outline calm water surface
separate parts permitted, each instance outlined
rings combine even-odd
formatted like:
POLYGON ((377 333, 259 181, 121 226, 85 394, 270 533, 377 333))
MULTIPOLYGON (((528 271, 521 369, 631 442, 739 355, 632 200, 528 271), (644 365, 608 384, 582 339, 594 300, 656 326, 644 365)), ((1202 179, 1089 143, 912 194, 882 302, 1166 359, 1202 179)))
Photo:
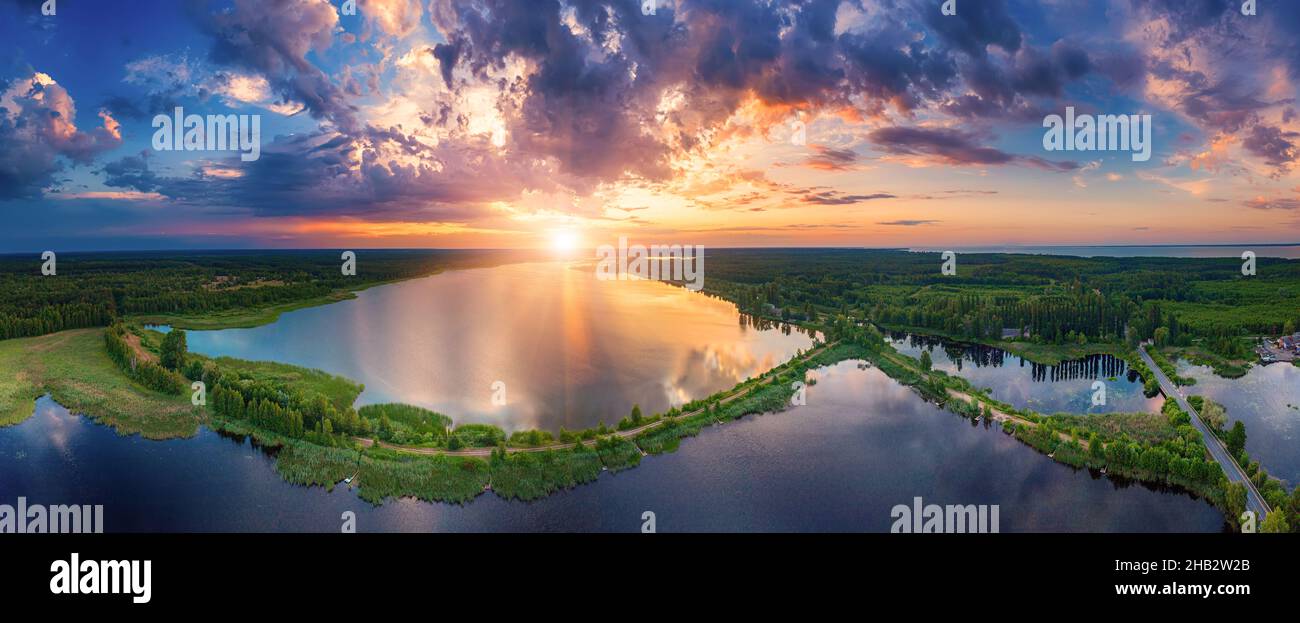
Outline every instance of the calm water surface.
MULTIPOLYGON (((0 430, 0 501, 26 496, 33 503, 103 504, 109 531, 336 531, 343 511, 356 511, 362 531, 638 531, 643 511, 654 511, 660 531, 888 531, 892 507, 920 496, 929 504, 999 504, 1002 531, 1218 531, 1224 527, 1221 512, 1190 495, 1112 480, 1056 463, 1002 433, 943 412, 878 371, 855 361, 816 370, 806 406, 707 429, 670 455, 647 457, 640 467, 531 503, 507 501, 488 493, 463 506, 400 499, 373 508, 343 486, 332 492, 286 484, 274 470, 274 457, 248 442, 203 430, 193 439, 158 442, 118 435, 43 398, 30 421, 0 430)), ((256 329, 189 333, 192 350, 213 354, 277 360, 329 370, 367 383, 362 402, 401 400, 512 428, 578 426, 619 418, 633 401, 653 411, 720 389, 786 359, 811 342, 807 336, 746 325, 730 304, 652 282, 602 282, 558 264, 531 264, 457 272, 365 291, 356 300, 285 314, 277 323, 256 329), (487 404, 493 379, 508 382, 509 409, 494 411, 487 404)), ((1047 401, 1048 390, 1091 381, 1014 365, 987 365, 987 354, 974 366, 940 348, 933 356, 937 365, 993 373, 978 384, 1021 388, 1026 400, 1047 401)))
POLYGON ((896 350, 918 359, 923 351, 929 351, 935 369, 966 378, 977 388, 991 388, 991 396, 1018 408, 1028 408, 1044 413, 1158 412, 1164 399, 1144 397, 1142 379, 1121 359, 1107 355, 1096 355, 1051 366, 1037 364, 999 349, 976 344, 963 344, 935 337, 895 333, 891 338, 896 350), (1106 404, 1092 405, 1093 385, 1095 381, 1105 382, 1106 404))
POLYGON ((920 496, 929 504, 999 504, 1002 531, 1219 531, 1224 527, 1221 512, 1191 496, 1117 482, 1058 464, 994 429, 974 425, 924 402, 879 371, 844 362, 815 372, 818 382, 808 388, 808 405, 706 429, 670 455, 646 457, 641 466, 532 503, 506 501, 487 493, 462 506, 402 499, 372 507, 341 486, 333 492, 287 484, 275 472, 273 458, 244 440, 225 438, 205 429, 194 439, 159 442, 119 436, 110 429, 73 415, 47 398, 38 401, 35 417, 18 426, 0 429, 0 501, 26 496, 34 503, 103 503, 107 531, 336 531, 343 511, 356 511, 360 531, 639 531, 643 511, 654 511, 659 531, 889 531, 891 508, 920 496))
POLYGON ((198 353, 255 360, 272 360, 325 370, 366 384, 358 404, 405 401, 451 415, 457 423, 478 422, 495 424, 509 431, 523 429, 579 429, 620 420, 637 403, 649 414, 712 394, 780 364, 811 345, 812 338, 789 328, 754 328, 731 303, 652 281, 599 281, 590 270, 555 261, 456 271, 362 291, 355 300, 286 313, 275 323, 251 329, 188 332, 188 348, 198 353), (493 405, 493 383, 505 383, 505 406, 493 405))
POLYGON ((1300 368, 1288 363, 1278 363, 1252 367, 1245 376, 1238 379, 1228 379, 1215 375, 1210 367, 1193 365, 1182 359, 1177 364, 1179 374, 1196 379, 1196 384, 1186 389, 1188 395, 1202 395, 1226 406, 1229 426, 1238 419, 1247 426, 1247 452, 1271 474, 1286 481, 1293 487, 1300 483, 1300 368))

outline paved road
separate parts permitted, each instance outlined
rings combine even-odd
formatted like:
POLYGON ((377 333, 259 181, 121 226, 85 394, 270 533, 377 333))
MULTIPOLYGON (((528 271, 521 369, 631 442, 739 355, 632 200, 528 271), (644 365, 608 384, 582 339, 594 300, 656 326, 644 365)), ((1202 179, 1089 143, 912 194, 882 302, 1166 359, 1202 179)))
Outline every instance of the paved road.
POLYGON ((1270 509, 1250 479, 1244 472, 1217 436, 1213 434, 1200 418, 1199 414, 1187 401, 1180 390, 1170 381, 1145 350, 1145 345, 1141 345, 1138 350, 1140 355, 1157 380, 1161 389, 1165 396, 1175 399, 1179 406, 1191 416, 1192 423, 1203 436, 1205 444, 1213 458, 1219 463, 1230 481, 1244 483, 1247 488, 1247 509, 1255 513, 1257 521, 1261 523, 1270 509))

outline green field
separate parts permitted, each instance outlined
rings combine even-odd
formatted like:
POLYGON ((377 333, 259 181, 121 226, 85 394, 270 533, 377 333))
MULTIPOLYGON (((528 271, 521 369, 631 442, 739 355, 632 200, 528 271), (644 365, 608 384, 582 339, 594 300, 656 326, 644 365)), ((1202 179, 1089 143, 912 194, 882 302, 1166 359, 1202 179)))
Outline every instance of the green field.
POLYGON ((10 371, 0 377, 0 425, 14 425, 33 415, 33 399, 48 393, 63 406, 113 427, 121 434, 138 434, 151 439, 186 437, 196 434, 201 417, 190 404, 190 396, 168 396, 145 389, 129 380, 105 353, 102 329, 80 329, 39 337, 0 341, 0 370, 10 371))

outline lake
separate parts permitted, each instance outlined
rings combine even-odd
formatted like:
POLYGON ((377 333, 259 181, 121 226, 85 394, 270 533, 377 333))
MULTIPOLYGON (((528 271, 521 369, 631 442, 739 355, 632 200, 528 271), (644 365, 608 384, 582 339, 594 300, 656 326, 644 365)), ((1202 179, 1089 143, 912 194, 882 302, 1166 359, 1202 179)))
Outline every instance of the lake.
POLYGON ((1018 408, 1028 408, 1046 414, 1058 413, 1159 412, 1163 402, 1163 397, 1146 398, 1143 393, 1143 382, 1124 360, 1108 355, 1095 355, 1050 366, 1035 363, 997 348, 976 344, 962 343, 935 337, 897 333, 889 337, 898 351, 918 359, 923 351, 930 352, 934 369, 964 377, 978 388, 990 388, 992 397, 1018 408), (1097 380, 1105 383, 1106 396, 1105 405, 1092 405, 1093 385, 1097 380))
MULTIPOLYGON (((1181 492, 1141 485, 1058 464, 991 426, 975 425, 920 399, 914 392, 867 365, 851 361, 815 370, 806 405, 706 429, 673 454, 646 457, 640 466, 531 503, 502 500, 489 492, 462 506, 400 499, 373 508, 350 490, 300 487, 282 482, 270 454, 247 441, 203 430, 193 439, 158 442, 118 435, 42 397, 31 420, 0 431, 0 502, 23 496, 38 504, 103 504, 107 531, 337 531, 344 511, 356 512, 359 531, 639 531, 644 511, 655 512, 658 531, 888 531, 893 507, 920 497, 928 504, 999 505, 1000 531, 1220 531, 1224 516, 1210 504, 1181 492)), ((193 351, 314 366, 366 382, 362 401, 398 400, 426 405, 471 421, 489 421, 508 428, 578 426, 618 419, 633 402, 650 410, 702 396, 779 363, 811 343, 811 337, 777 327, 756 327, 728 303, 654 282, 598 282, 589 274, 558 264, 527 264, 457 272, 365 290, 357 299, 284 314, 277 323, 255 329, 188 333, 193 351), (494 378, 508 382, 508 410, 484 406, 494 378)), ((971 370, 1001 370, 1011 385, 1048 388, 1086 382, 1051 372, 1036 382, 1032 370, 1013 365, 969 367, 958 353, 946 361, 936 352, 935 362, 971 370)), ((1124 376, 1111 362, 1098 366, 1124 376)))
POLYGON ((1228 428, 1238 419, 1246 425, 1247 435, 1246 448, 1253 460, 1258 461, 1271 474, 1286 481, 1289 490, 1300 483, 1300 369, 1289 363, 1276 363, 1265 366, 1255 365, 1240 379, 1228 379, 1215 375, 1210 367, 1191 364, 1185 360, 1179 360, 1177 367, 1179 376, 1188 376, 1196 380, 1196 384, 1185 389, 1187 395, 1203 395, 1223 405, 1227 408, 1228 428))
POLYGON ((999 505, 1000 531, 1210 532, 1223 530, 1223 515, 1209 504, 1186 495, 1103 477, 1054 462, 994 428, 978 426, 929 404, 873 367, 865 370, 851 360, 813 372, 819 381, 808 388, 807 405, 705 429, 697 438, 686 439, 677 453, 646 457, 640 466, 531 503, 504 500, 488 492, 465 505, 435 504, 402 498, 373 507, 342 486, 333 492, 284 483, 275 470, 273 458, 246 440, 224 437, 204 428, 194 439, 161 441, 119 436, 111 429, 73 415, 46 397, 38 401, 35 416, 18 426, 0 429, 0 499, 9 503, 24 495, 33 503, 104 504, 105 531, 338 531, 344 511, 356 512, 358 531, 455 532, 467 531, 639 532, 644 511, 654 512, 658 531, 889 531, 893 506, 921 497, 925 503, 999 505))
POLYGON ((588 266, 543 262, 464 270, 363 290, 356 299, 286 313, 276 322, 256 328, 186 332, 189 349, 206 355, 277 361, 325 370, 366 384, 358 405, 404 401, 449 415, 458 423, 490 423, 510 431, 537 428, 554 431, 615 423, 638 404, 648 415, 721 391, 784 362, 812 344, 812 337, 786 325, 758 327, 729 302, 652 281, 601 281, 588 266), (504 383, 504 406, 493 404, 494 384, 504 383))

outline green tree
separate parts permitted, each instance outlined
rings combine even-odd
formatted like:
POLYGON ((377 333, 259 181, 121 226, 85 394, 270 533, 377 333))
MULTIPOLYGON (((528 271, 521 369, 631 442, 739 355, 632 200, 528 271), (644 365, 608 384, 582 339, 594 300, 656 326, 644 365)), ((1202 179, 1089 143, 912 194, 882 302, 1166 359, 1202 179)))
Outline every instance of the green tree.
POLYGON ((1156 347, 1162 347, 1168 344, 1169 338, 1169 330, 1165 327, 1160 327, 1154 330, 1153 339, 1156 347))
POLYGON ((160 363, 166 368, 172 370, 181 370, 185 365, 187 350, 186 335, 184 331, 179 329, 174 329, 165 335, 162 341, 160 351, 160 363))
POLYGON ((1241 516, 1246 509, 1247 499, 1247 491, 1245 485, 1241 483, 1234 482, 1226 484, 1225 493, 1225 502, 1230 517, 1234 522, 1239 521, 1241 516))
POLYGON ((922 369, 928 372, 932 369, 932 359, 930 354, 928 350, 922 351, 920 362, 922 369))
POLYGON ((1088 438, 1089 446, 1089 453, 1093 458, 1102 459, 1104 458, 1104 445, 1099 436, 1095 431, 1090 433, 1088 438))
POLYGON ((643 418, 642 412, 638 404, 634 404, 631 414, 631 422, 634 424, 640 424, 643 418))
POLYGON ((1239 420, 1234 423, 1232 428, 1228 433, 1226 437, 1225 442, 1229 451, 1234 457, 1239 455, 1246 445, 1247 435, 1243 422, 1239 420))
POLYGON ((1265 533, 1285 533, 1290 532, 1290 526, 1286 518, 1285 511, 1278 507, 1268 514, 1260 526, 1260 532, 1265 533))

